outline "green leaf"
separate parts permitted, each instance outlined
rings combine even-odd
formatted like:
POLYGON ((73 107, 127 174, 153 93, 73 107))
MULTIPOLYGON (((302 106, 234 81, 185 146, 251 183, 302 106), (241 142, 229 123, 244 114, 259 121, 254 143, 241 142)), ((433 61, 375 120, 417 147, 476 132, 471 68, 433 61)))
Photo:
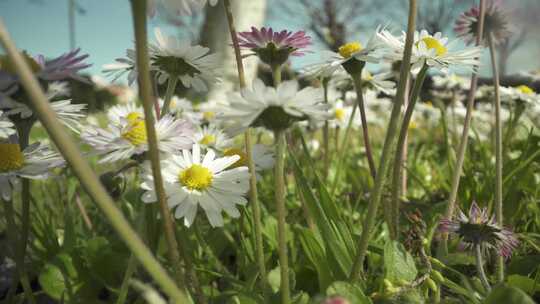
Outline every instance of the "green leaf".
POLYGON ((540 291, 540 284, 534 281, 536 280, 530 278, 526 276, 518 275, 509 275, 507 278, 507 283, 509 286, 518 288, 528 293, 529 294, 533 294, 536 292, 540 291))
POLYGON ((86 265, 93 277, 100 281, 104 284, 110 286, 118 286, 122 281, 129 257, 123 252, 115 251, 113 246, 110 241, 103 237, 96 237, 87 241, 84 248, 82 250, 84 253, 84 258, 86 265))
POLYGON ((347 282, 338 282, 333 283, 326 291, 327 296, 337 296, 335 295, 341 296, 347 299, 352 303, 359 304, 371 304, 372 302, 370 298, 366 296, 363 292, 358 286, 351 284, 347 282))
POLYGON ((328 262, 326 252, 323 241, 321 240, 319 235, 306 228, 299 228, 298 230, 300 243, 306 256, 315 268, 317 272, 319 285, 319 289, 325 289, 329 286, 333 279, 331 268, 328 262))
POLYGON ((75 293, 78 274, 71 257, 68 254, 62 253, 55 257, 52 261, 46 264, 40 274, 38 279, 41 286, 47 295, 54 299, 59 300, 63 297, 68 298, 75 293))
POLYGON ((534 300, 533 300, 524 292, 518 288, 513 287, 503 284, 502 284, 495 287, 488 296, 484 302, 484 304, 535 304, 534 300))
MULTIPOLYGON (((281 280, 280 272, 280 268, 279 266, 273 269, 267 274, 268 282, 273 292, 276 293, 280 290, 281 280)), ((289 275, 290 289, 294 289, 295 283, 296 277, 295 279, 295 274, 292 268, 290 266, 289 268, 289 275)))
POLYGON ((410 283, 416 278, 418 272, 415 265, 413 257, 408 253, 400 243, 390 240, 385 244, 384 251, 384 258, 385 278, 389 280, 394 284, 401 285, 405 282, 410 283))

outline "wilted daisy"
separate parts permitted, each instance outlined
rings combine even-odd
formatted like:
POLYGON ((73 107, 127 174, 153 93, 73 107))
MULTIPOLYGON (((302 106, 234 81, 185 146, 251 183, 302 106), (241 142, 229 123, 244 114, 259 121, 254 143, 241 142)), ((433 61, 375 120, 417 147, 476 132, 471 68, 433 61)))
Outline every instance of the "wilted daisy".
MULTIPOLYGON (((491 34, 496 45, 506 40, 511 35, 510 26, 505 13, 501 9, 497 1, 488 0, 486 5, 483 35, 484 43, 491 34)), ((480 10, 478 6, 473 6, 472 8, 460 15, 456 22, 454 29, 458 36, 463 38, 468 44, 475 43, 477 34, 480 16, 480 10)))
MULTIPOLYGON (((194 144, 191 151, 183 149, 182 154, 172 155, 162 162, 162 170, 169 207, 174 209, 175 218, 184 218, 184 224, 188 227, 193 224, 199 204, 205 212, 212 227, 223 227, 223 221, 222 210, 232 217, 237 219, 240 215, 236 205, 244 205, 248 202, 244 196, 249 188, 249 175, 248 168, 244 166, 229 168, 241 158, 237 155, 218 158, 213 150, 208 149, 205 155, 201 155, 200 145, 194 144)), ((144 202, 156 202, 156 196, 152 174, 149 169, 144 175, 144 181, 141 186, 146 191, 142 198, 144 202)))
POLYGON ((176 78, 181 81, 182 85, 187 88, 192 88, 199 92, 203 92, 208 90, 210 85, 219 81, 218 75, 219 63, 217 54, 209 54, 210 49, 199 45, 192 46, 190 42, 186 41, 179 41, 176 37, 164 35, 159 28, 155 28, 155 33, 157 44, 151 48, 152 67, 156 70, 159 83, 163 83, 170 78, 176 78))
POLYGON ((303 56, 306 52, 306 48, 311 45, 311 37, 306 35, 305 31, 298 31, 296 32, 285 30, 279 32, 272 29, 263 27, 260 30, 252 26, 251 31, 239 32, 238 35, 239 44, 241 48, 250 50, 254 53, 265 63, 271 66, 280 65, 286 62, 290 56, 303 56))
POLYGON ((45 145, 40 143, 36 143, 32 144, 22 151, 19 144, 14 143, 0 142, 0 169, 0 192, 2 199, 7 201, 11 200, 13 189, 19 187, 19 178, 38 179, 42 179, 47 178, 50 174, 52 169, 63 165, 64 161, 58 154, 45 145))
POLYGON ((203 126, 198 126, 196 131, 195 131, 193 136, 194 142, 199 144, 202 148, 211 148, 221 150, 231 144, 231 140, 221 129, 214 125, 207 125, 203 126))
POLYGON ((286 129, 296 121, 307 120, 320 121, 328 118, 328 104, 323 103, 323 92, 322 88, 307 87, 300 90, 298 82, 294 81, 287 81, 283 82, 276 88, 270 87, 266 87, 260 79, 254 81, 252 89, 244 89, 243 94, 237 93, 229 94, 228 98, 230 105, 224 108, 220 115, 220 120, 232 122, 238 130, 242 130, 250 126, 263 126, 268 129, 273 131, 286 129))
POLYGON ((10 135, 15 134, 16 131, 15 131, 13 123, 5 116, 4 115, 2 111, 0 111, 0 140, 3 139, 8 138, 10 135))
POLYGON ((134 49, 126 49, 126 57, 122 58, 116 58, 114 63, 108 64, 103 65, 103 73, 111 77, 113 82, 117 80, 121 77, 127 73, 128 84, 131 85, 137 80, 138 73, 136 67, 136 55, 134 49))
MULTIPOLYGON (((473 70, 479 65, 479 58, 482 53, 482 48, 478 47, 470 47, 460 50, 451 50, 453 44, 457 44, 457 40, 448 43, 448 38, 442 36, 440 32, 433 35, 429 34, 425 29, 419 32, 415 32, 411 58, 412 70, 417 71, 425 64, 436 68, 446 72, 447 68, 459 66, 473 70)), ((406 37, 405 32, 399 37, 394 36, 388 30, 384 30, 377 34, 381 41, 386 44, 389 50, 386 56, 393 61, 402 61, 406 37)))
MULTIPOLYGON (((379 59, 378 52, 380 50, 381 46, 375 34, 373 34, 364 46, 358 41, 346 43, 339 48, 337 53, 332 51, 323 51, 321 54, 321 62, 306 67, 305 72, 307 74, 314 77, 330 77, 338 70, 343 69, 350 73, 358 72, 362 69, 365 62, 378 63, 379 59)), ((378 27, 375 33, 377 33, 381 30, 378 27)))
POLYGON ((540 96, 533 89, 525 85, 521 85, 516 87, 501 87, 500 90, 503 99, 509 101, 519 101, 529 103, 540 103, 540 96))
MULTIPOLYGON (((127 159, 133 156, 141 155, 148 150, 148 146, 146 126, 144 116, 136 107, 132 108, 133 111, 127 113, 128 107, 116 107, 111 109, 108 114, 110 122, 106 130, 97 126, 89 125, 85 127, 81 135, 82 140, 91 146, 99 155, 104 156, 99 162, 113 162, 118 160, 127 159)), ((176 119, 171 115, 166 115, 156 122, 155 126, 158 142, 159 150, 164 153, 175 153, 182 149, 192 145, 192 132, 191 125, 185 121, 176 119)))
POLYGON ((518 246, 518 240, 512 231, 497 224, 494 217, 490 217, 486 208, 480 208, 474 201, 470 208, 468 216, 461 211, 456 220, 444 219, 440 221, 439 228, 441 232, 456 234, 461 240, 465 248, 470 249, 477 245, 481 246, 484 250, 489 249, 497 249, 502 256, 506 258, 510 257, 513 250, 518 246))

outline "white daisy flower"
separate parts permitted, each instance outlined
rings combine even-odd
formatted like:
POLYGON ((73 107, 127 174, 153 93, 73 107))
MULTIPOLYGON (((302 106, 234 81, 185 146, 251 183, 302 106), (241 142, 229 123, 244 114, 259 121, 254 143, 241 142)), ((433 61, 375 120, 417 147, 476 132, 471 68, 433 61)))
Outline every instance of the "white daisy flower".
POLYGON ((204 126, 198 126, 193 136, 193 141, 199 145, 204 148, 212 148, 217 150, 221 150, 226 147, 230 145, 232 140, 224 133, 221 129, 214 125, 206 125, 204 126))
MULTIPOLYGON (((193 112, 193 106, 192 102, 187 99, 183 98, 180 98, 174 95, 171 99, 169 106, 169 113, 173 114, 178 117, 182 117, 185 113, 189 113, 193 112)), ((164 103, 164 99, 160 98, 158 100, 160 108, 161 110, 163 107, 164 103)))
POLYGON ((16 131, 15 131, 13 123, 5 116, 4 116, 2 111, 0 111, 0 139, 4 139, 9 137, 10 135, 15 134, 16 131))
MULTIPOLYGON (((176 218, 184 218, 184 224, 188 227, 193 224, 199 204, 205 212, 212 227, 223 227, 223 221, 222 210, 234 218, 238 218, 240 213, 235 205, 244 205, 248 203, 244 196, 249 188, 249 170, 245 166, 227 169, 241 158, 237 155, 218 158, 213 150, 209 149, 203 157, 200 146, 195 143, 191 151, 183 150, 181 155, 171 155, 168 159, 163 161, 162 170, 169 207, 175 209, 174 214, 176 218)), ((144 181, 141 186, 146 191, 142 198, 144 202, 156 202, 156 196, 152 174, 149 169, 144 176, 144 181)))
MULTIPOLYGON (((274 154, 272 150, 266 146, 262 144, 256 144, 252 146, 252 157, 254 162, 256 174, 258 179, 261 179, 260 172, 273 168, 274 164, 274 154)), ((229 169, 243 166, 248 167, 247 159, 247 155, 244 148, 229 147, 223 150, 223 156, 232 156, 236 155, 240 157, 238 161, 237 161, 229 167, 229 169)))
POLYGON ((370 38, 364 48, 360 42, 350 42, 340 47, 337 53, 335 52, 326 50, 321 52, 321 62, 310 65, 305 68, 303 73, 309 77, 319 77, 326 78, 331 76, 338 71, 344 69, 343 65, 345 65, 353 59, 363 62, 379 63, 379 56, 378 52, 382 46, 376 37, 376 33, 380 31, 378 27, 374 34, 370 38))
POLYGON ((287 129, 294 121, 306 120, 319 121, 328 119, 328 104, 323 103, 323 89, 310 87, 299 90, 299 84, 295 81, 287 81, 283 82, 276 88, 270 87, 266 87, 260 79, 254 81, 252 89, 244 89, 243 94, 237 93, 228 95, 230 106, 224 107, 220 115, 219 119, 226 122, 232 122, 238 131, 242 130, 250 126, 263 126, 271 130, 287 129))
POLYGON ((501 87, 500 90, 502 97, 505 101, 520 101, 528 103, 532 103, 535 104, 540 102, 540 95, 536 93, 533 89, 525 85, 521 85, 516 87, 501 87))
POLYGON ((130 121, 130 117, 135 118, 139 118, 144 117, 144 111, 142 107, 133 102, 129 103, 120 105, 116 105, 108 109, 107 113, 107 117, 110 123, 114 124, 118 126, 124 126, 130 121))
POLYGON ((47 178, 50 174, 52 169, 63 165, 64 161, 57 153, 53 151, 47 146, 41 143, 36 143, 29 145, 25 150, 21 151, 19 144, 11 143, 0 143, 0 170, 0 192, 2 199, 7 201, 11 200, 13 190, 19 187, 20 178, 37 179, 42 179, 47 178))
POLYGON ((135 82, 138 76, 136 65, 136 55, 134 49, 126 49, 126 57, 122 58, 117 58, 114 63, 108 64, 103 65, 103 73, 111 77, 113 82, 118 80, 121 77, 127 73, 128 83, 130 86, 135 82))
MULTIPOLYGON (((479 58, 484 50, 480 47, 468 47, 462 50, 451 50, 452 46, 459 41, 455 40, 449 43, 447 38, 439 32, 434 35, 429 34, 425 29, 420 32, 415 32, 411 58, 412 70, 416 73, 424 64, 439 69, 444 72, 450 67, 459 66, 473 70, 479 65, 479 58)), ((387 57, 394 61, 402 60, 405 44, 406 35, 404 32, 400 38, 393 35, 387 30, 383 30, 377 34, 381 41, 386 44, 389 50, 387 57)))
MULTIPOLYGON (((353 106, 345 105, 343 100, 339 99, 333 104, 331 109, 329 110, 329 114, 332 119, 329 119, 329 126, 332 128, 346 128, 352 114, 353 110, 353 106)), ((359 123, 358 119, 352 122, 355 127, 359 123)), ((360 116, 356 116, 357 119, 360 116)))
MULTIPOLYGON (((113 118, 106 129, 91 125, 87 125, 81 135, 81 139, 92 147, 98 154, 103 156, 99 163, 118 161, 142 154, 148 150, 146 127, 143 115, 136 110, 118 118, 118 122, 113 118)), ((193 144, 191 138, 192 134, 191 125, 187 122, 183 120, 177 120, 171 115, 166 115, 156 122, 155 127, 157 135, 159 150, 164 153, 174 153, 193 144)), ((115 117, 116 113, 109 112, 109 117, 115 117)))
POLYGON ((451 90, 464 90, 469 89, 470 83, 470 79, 467 77, 463 77, 454 73, 449 73, 451 74, 435 75, 433 78, 434 86, 440 88, 451 90))
POLYGON ((188 41, 180 41, 173 36, 165 36, 158 27, 155 31, 157 43, 151 50, 152 66, 156 70, 159 83, 163 83, 171 77, 178 78, 184 87, 188 88, 192 88, 199 92, 208 91, 210 85, 219 81, 218 75, 219 65, 217 54, 209 54, 209 48, 203 47, 198 45, 192 46, 188 41))
MULTIPOLYGON (((49 85, 46 95, 50 101, 50 105, 62 123, 73 131, 79 133, 81 125, 80 120, 86 117, 85 110, 87 105, 83 104, 72 104, 72 99, 67 99, 52 101, 54 98, 67 95, 69 91, 66 83, 54 82, 49 85)), ((31 108, 26 105, 26 104, 18 102, 8 97, 4 99, 2 104, 0 106, 4 110, 6 115, 10 116, 13 115, 20 115, 20 118, 25 119, 29 118, 34 114, 31 108)))

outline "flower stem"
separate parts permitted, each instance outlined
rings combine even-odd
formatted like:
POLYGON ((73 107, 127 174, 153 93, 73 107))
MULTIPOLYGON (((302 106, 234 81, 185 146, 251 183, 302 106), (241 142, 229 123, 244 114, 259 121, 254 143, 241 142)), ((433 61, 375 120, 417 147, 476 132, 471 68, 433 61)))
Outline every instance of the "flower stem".
MULTIPOLYGON (((168 247, 168 253, 170 262, 173 266, 176 280, 180 288, 184 288, 184 280, 183 269, 181 265, 180 255, 174 229, 174 225, 168 204, 163 184, 163 180, 160 165, 160 157, 154 117, 152 113, 152 109, 154 97, 152 91, 149 67, 149 59, 147 41, 146 12, 147 6, 146 0, 131 0, 134 25, 136 52, 136 59, 138 73, 139 91, 140 97, 143 102, 143 106, 145 115, 145 123, 148 140, 148 154, 151 165, 154 183, 157 199, 159 203, 163 226, 168 247)), ((170 87, 175 86, 174 82, 169 84, 170 87)))
POLYGON ((82 154, 73 140, 59 121, 41 87, 17 49, 5 28, 2 21, 0 21, 0 41, 9 57, 13 62, 22 84, 28 94, 39 119, 62 154, 74 172, 89 195, 101 209, 110 221, 113 227, 131 250, 137 257, 148 272, 172 299, 174 303, 190 303, 186 296, 175 284, 170 278, 165 270, 159 263, 130 226, 128 222, 115 204, 82 154))
MULTIPOLYGON (((250 173, 250 190, 249 194, 253 216, 255 239, 256 257, 259 270, 261 291, 263 291, 264 301, 267 299, 266 291, 267 281, 267 273, 265 263, 264 251, 262 234, 261 207, 258 199, 257 182, 255 166, 254 160, 253 160, 251 128, 248 128, 245 132, 244 136, 246 153, 248 168, 250 173)), ((246 83, 244 70, 239 43, 236 31, 232 8, 230 0, 223 0, 224 5, 228 22, 231 38, 233 44, 237 66, 240 88, 243 89, 246 87, 246 83)))
POLYGON ((361 72, 356 74, 352 75, 353 80, 357 96, 357 102, 360 113, 363 135, 364 144, 369 167, 372 178, 375 179, 376 177, 376 167, 371 147, 369 136, 367 120, 364 99, 363 95, 362 86, 361 72))
POLYGON ((482 283, 486 289, 487 291, 491 290, 491 287, 487 278, 483 265, 483 260, 481 248, 480 244, 476 244, 474 245, 476 264, 478 274, 482 283))
MULTIPOLYGON (((452 178, 451 189, 445 216, 446 219, 451 219, 454 213, 458 190, 468 141, 470 125, 472 120, 472 116, 474 105, 475 96, 478 80, 478 74, 474 73, 471 78, 470 89, 468 94, 466 114, 461 137, 458 147, 456 162, 452 178)), ((477 38, 476 45, 481 45, 483 32, 485 16, 485 0, 480 0, 480 14, 478 30, 476 36, 477 38)), ((444 255, 448 255, 448 234, 443 232, 439 250, 444 255)))
POLYGON ((167 114, 169 113, 169 109, 172 98, 174 95, 175 90, 178 82, 178 78, 176 77, 171 77, 173 76, 169 77, 163 106, 161 110, 161 114, 160 117, 162 117, 167 114))
POLYGON ((375 184, 370 200, 361 235, 358 244, 356 255, 350 276, 350 281, 355 281, 359 279, 363 271, 363 265, 371 235, 371 231, 375 223, 378 208, 381 201, 388 168, 390 160, 390 154, 392 150, 397 132, 398 123, 401 111, 401 107, 404 102, 405 90, 409 75, 414 34, 416 21, 417 0, 409 0, 409 7, 408 26, 404 54, 402 62, 398 87, 394 104, 392 110, 389 124, 383 147, 379 166, 376 177, 375 184))
MULTIPOLYGON (((14 256, 15 264, 23 289, 26 298, 31 304, 35 304, 36 302, 30 285, 30 281, 28 275, 25 270, 24 262, 24 255, 21 255, 20 252, 21 246, 16 246, 18 245, 16 224, 15 223, 15 214, 12 201, 5 201, 1 204, 4 206, 4 210, 7 228, 8 236, 14 256)), ((22 240, 18 241, 22 243, 22 240)))
POLYGON ((282 79, 282 66, 278 64, 273 66, 272 67, 272 72, 274 84, 274 85, 277 89, 277 86, 281 83, 282 79))
POLYGON ((401 196, 403 195, 402 180, 403 170, 406 165, 404 162, 404 158, 405 154, 403 152, 405 149, 407 142, 406 142, 408 131, 415 105, 419 97, 428 69, 428 65, 424 64, 416 78, 411 96, 403 118, 396 148, 392 179, 392 196, 390 209, 391 219, 389 227, 390 233, 390 237, 393 239, 399 239, 399 213, 401 196))
MULTIPOLYGON (((324 156, 323 154, 324 160, 324 177, 328 176, 329 169, 330 165, 330 161, 329 140, 329 125, 328 120, 325 120, 323 130, 323 150, 324 156)), ((328 94, 329 79, 327 78, 326 78, 322 80, 322 82, 324 93, 324 103, 327 104, 329 103, 328 94)))
MULTIPOLYGON (((183 255, 183 259, 185 263, 186 273, 185 272, 187 282, 190 286, 195 299, 197 304, 204 304, 208 303, 208 302, 205 296, 193 263, 194 255, 194 251, 190 249, 195 246, 190 246, 189 234, 193 228, 179 227, 178 232, 179 237, 182 242, 185 246, 184 246, 182 251, 183 255)), ((193 225, 197 225, 196 221, 193 225)))
MULTIPOLYGON (((495 46, 493 40, 493 35, 491 32, 487 38, 490 53, 493 75, 494 91, 495 101, 494 99, 495 109, 495 165, 496 169, 495 192, 495 215, 498 226, 503 227, 503 214, 502 191, 503 160, 502 149, 502 129, 501 112, 500 89, 499 75, 495 52, 495 46)), ((504 259, 502 255, 498 254, 497 257, 497 277, 499 282, 504 282, 504 259)))
POLYGON ((278 244, 281 281, 281 304, 290 304, 289 272, 287 251, 286 234, 286 217, 285 194, 284 171, 286 142, 285 135, 285 131, 275 131, 276 149, 276 155, 275 172, 274 176, 275 180, 275 199, 278 221, 278 244))
POLYGON ((342 143, 338 153, 338 162, 336 170, 336 174, 335 174, 331 189, 330 194, 334 195, 334 194, 337 189, 337 185, 339 181, 341 174, 342 168, 345 162, 345 154, 348 148, 350 133, 351 133, 352 125, 357 110, 358 104, 353 105, 353 109, 349 118, 342 143))

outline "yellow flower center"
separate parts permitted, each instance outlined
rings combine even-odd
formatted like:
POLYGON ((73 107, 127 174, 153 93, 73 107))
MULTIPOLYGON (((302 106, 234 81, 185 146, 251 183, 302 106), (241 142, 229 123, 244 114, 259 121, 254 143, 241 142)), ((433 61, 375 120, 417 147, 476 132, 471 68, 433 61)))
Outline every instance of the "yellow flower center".
POLYGON ((368 71, 366 71, 364 76, 363 80, 368 81, 374 80, 373 79, 373 75, 368 71))
POLYGON ((211 186, 213 178, 212 172, 207 168, 197 164, 193 164, 192 166, 182 171, 179 175, 179 179, 182 184, 186 187, 191 190, 197 190, 199 191, 204 190, 211 186))
POLYGON ((418 128, 418 126, 416 122, 415 121, 411 121, 409 125, 409 129, 413 130, 418 128))
MULTIPOLYGON (((14 65, 7 55, 1 55, 0 58, 0 70, 2 70, 8 72, 12 74, 16 74, 16 70, 14 65)), ((38 72, 42 69, 40 65, 30 56, 25 52, 22 52, 21 54, 26 62, 30 67, 32 71, 34 74, 38 72)))
POLYGON ((226 156, 234 156, 236 155, 240 157, 240 159, 230 166, 227 168, 231 169, 243 166, 247 166, 247 157, 246 153, 242 150, 237 148, 229 148, 224 150, 223 155, 226 156))
POLYGON ((425 102, 426 106, 431 107, 429 108, 433 107, 433 105, 432 101, 427 101, 425 102))
POLYGON ((429 50, 433 49, 437 52, 436 53, 437 56, 441 56, 447 53, 447 48, 436 39, 431 37, 425 37, 417 43, 417 46, 420 41, 424 42, 426 46, 429 50))
POLYGON ((526 85, 521 85, 516 88, 520 91, 520 92, 527 95, 531 95, 535 93, 533 89, 526 85))
POLYGON ((145 123, 143 119, 141 114, 136 112, 130 112, 126 117, 128 123, 128 127, 127 131, 121 134, 121 136, 135 146, 138 146, 147 142, 147 135, 145 123))
POLYGON ((340 55, 345 58, 350 58, 353 54, 362 50, 362 45, 358 42, 351 42, 343 45, 338 49, 340 55))
POLYGON ((0 172, 8 172, 17 170, 22 168, 24 164, 24 157, 22 153, 18 144, 4 143, 0 143, 0 172))
POLYGON ((339 108, 335 110, 335 118, 340 121, 344 121, 343 120, 345 116, 345 111, 342 109, 339 108))
POLYGON ((210 121, 211 120, 215 117, 215 113, 210 111, 205 111, 207 112, 203 112, 203 117, 206 121, 210 121))
POLYGON ((214 143, 215 143, 216 139, 215 135, 209 134, 205 135, 204 135, 202 139, 199 142, 200 144, 205 145, 210 145, 214 143))

